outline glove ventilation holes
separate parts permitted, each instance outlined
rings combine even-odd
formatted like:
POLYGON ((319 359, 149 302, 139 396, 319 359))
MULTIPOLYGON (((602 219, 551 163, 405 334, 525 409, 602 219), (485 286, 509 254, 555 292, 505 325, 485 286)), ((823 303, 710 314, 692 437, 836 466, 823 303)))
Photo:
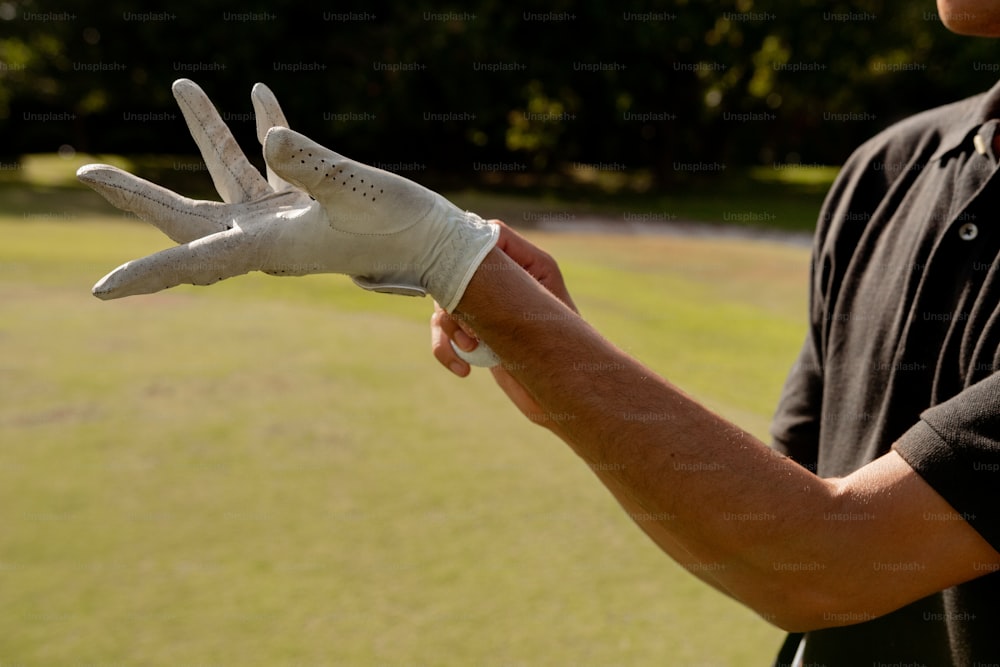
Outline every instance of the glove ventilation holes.
MULTIPOLYGON (((319 164, 314 164, 314 171, 320 171, 320 165, 324 165, 324 169, 328 168, 335 168, 336 172, 326 171, 325 178, 333 179, 336 183, 340 176, 345 176, 340 182, 341 186, 344 187, 351 183, 352 192, 360 192, 363 198, 368 199, 370 195, 370 201, 374 203, 376 200, 376 195, 384 194, 384 189, 380 188, 375 193, 375 185, 369 182, 365 188, 365 179, 358 179, 358 183, 354 183, 355 175, 351 174, 344 175, 345 168, 331 163, 327 164, 325 158, 319 158, 319 164)), ((306 159, 300 157, 300 164, 306 164, 306 159)), ((313 153, 306 153, 306 158, 313 158, 313 153)), ((298 157, 304 152, 304 149, 299 149, 298 157)))

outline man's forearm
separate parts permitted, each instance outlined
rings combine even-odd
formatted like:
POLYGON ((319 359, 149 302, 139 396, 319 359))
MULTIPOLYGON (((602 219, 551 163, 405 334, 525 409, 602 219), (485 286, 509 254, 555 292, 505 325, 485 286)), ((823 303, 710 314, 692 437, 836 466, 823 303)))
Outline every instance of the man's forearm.
POLYGON ((693 570, 717 581, 719 586, 758 610, 766 608, 758 602, 781 595, 769 573, 778 559, 819 562, 821 546, 806 539, 805 522, 834 503, 832 486, 776 453, 755 438, 711 412, 610 344, 506 257, 494 251, 476 274, 458 308, 475 322, 476 332, 505 360, 508 370, 532 393, 558 431, 616 495, 629 501, 641 518, 659 526, 642 526, 666 551, 693 570))

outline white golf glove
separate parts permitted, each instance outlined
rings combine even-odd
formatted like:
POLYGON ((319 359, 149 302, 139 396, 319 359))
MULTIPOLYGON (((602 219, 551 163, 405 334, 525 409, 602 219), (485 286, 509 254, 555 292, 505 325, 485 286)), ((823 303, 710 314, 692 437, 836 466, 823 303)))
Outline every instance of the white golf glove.
POLYGON ((251 95, 267 168, 267 180, 250 164, 206 94, 193 82, 183 79, 174 82, 173 92, 223 202, 192 200, 109 165, 89 164, 78 170, 78 178, 117 206, 153 224, 180 245, 118 267, 94 285, 93 293, 102 300, 155 292, 181 284, 206 285, 255 270, 282 276, 322 273, 346 273, 365 289, 409 295, 430 295, 450 313, 455 309, 478 266, 497 242, 500 229, 472 213, 462 211, 441 196, 403 177, 352 161, 287 128, 287 122, 272 92, 262 84, 255 85, 251 95))

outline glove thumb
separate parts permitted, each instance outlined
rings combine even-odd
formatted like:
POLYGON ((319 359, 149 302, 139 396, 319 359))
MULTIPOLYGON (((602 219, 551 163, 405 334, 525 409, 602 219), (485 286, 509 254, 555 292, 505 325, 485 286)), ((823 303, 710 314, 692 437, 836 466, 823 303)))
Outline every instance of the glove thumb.
POLYGON ((405 229, 426 216, 440 197, 424 187, 397 175, 356 162, 320 145, 301 134, 284 127, 271 127, 264 139, 264 160, 275 174, 305 191, 322 205, 331 223, 338 229, 357 233, 376 234, 391 234, 405 229))

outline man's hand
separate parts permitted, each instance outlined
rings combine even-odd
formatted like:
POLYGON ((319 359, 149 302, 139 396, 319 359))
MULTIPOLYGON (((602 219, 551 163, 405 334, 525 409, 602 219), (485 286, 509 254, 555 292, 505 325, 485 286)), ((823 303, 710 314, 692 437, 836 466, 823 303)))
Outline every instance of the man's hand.
POLYGON ((256 269, 274 275, 303 275, 315 273, 344 273, 365 289, 412 295, 431 294, 449 312, 456 306, 477 267, 496 242, 499 230, 474 214, 463 212, 439 195, 400 176, 354 162, 288 129, 283 113, 270 90, 260 83, 253 88, 252 98, 267 169, 267 180, 249 163, 211 102, 194 82, 179 79, 172 89, 223 202, 194 201, 108 165, 87 165, 79 170, 78 177, 116 206, 149 221, 181 245, 120 266, 94 285, 94 294, 103 300, 154 292, 181 284, 206 285, 256 269))
MULTIPOLYGON (((491 220, 499 229, 497 248, 501 250, 561 301, 575 311, 576 307, 568 292, 558 264, 553 257, 534 245, 500 220, 491 220)), ((431 322, 432 332, 432 351, 439 362, 461 378, 470 372, 469 364, 459 357, 450 342, 464 352, 473 352, 480 344, 470 323, 460 317, 453 317, 437 305, 431 322)))
MULTIPOLYGON (((439 362, 460 378, 470 373, 470 365, 456 352, 455 347, 469 354, 483 345, 475 336, 474 322, 459 315, 450 314, 436 304, 431 320, 432 352, 439 362)), ((501 221, 492 220, 501 229, 497 246, 559 299, 575 311, 576 307, 567 289, 559 267, 553 257, 536 246, 501 221)), ((492 367, 491 371, 498 385, 521 412, 533 422, 554 430, 555 426, 546 416, 545 412, 531 394, 500 364, 492 367)))

